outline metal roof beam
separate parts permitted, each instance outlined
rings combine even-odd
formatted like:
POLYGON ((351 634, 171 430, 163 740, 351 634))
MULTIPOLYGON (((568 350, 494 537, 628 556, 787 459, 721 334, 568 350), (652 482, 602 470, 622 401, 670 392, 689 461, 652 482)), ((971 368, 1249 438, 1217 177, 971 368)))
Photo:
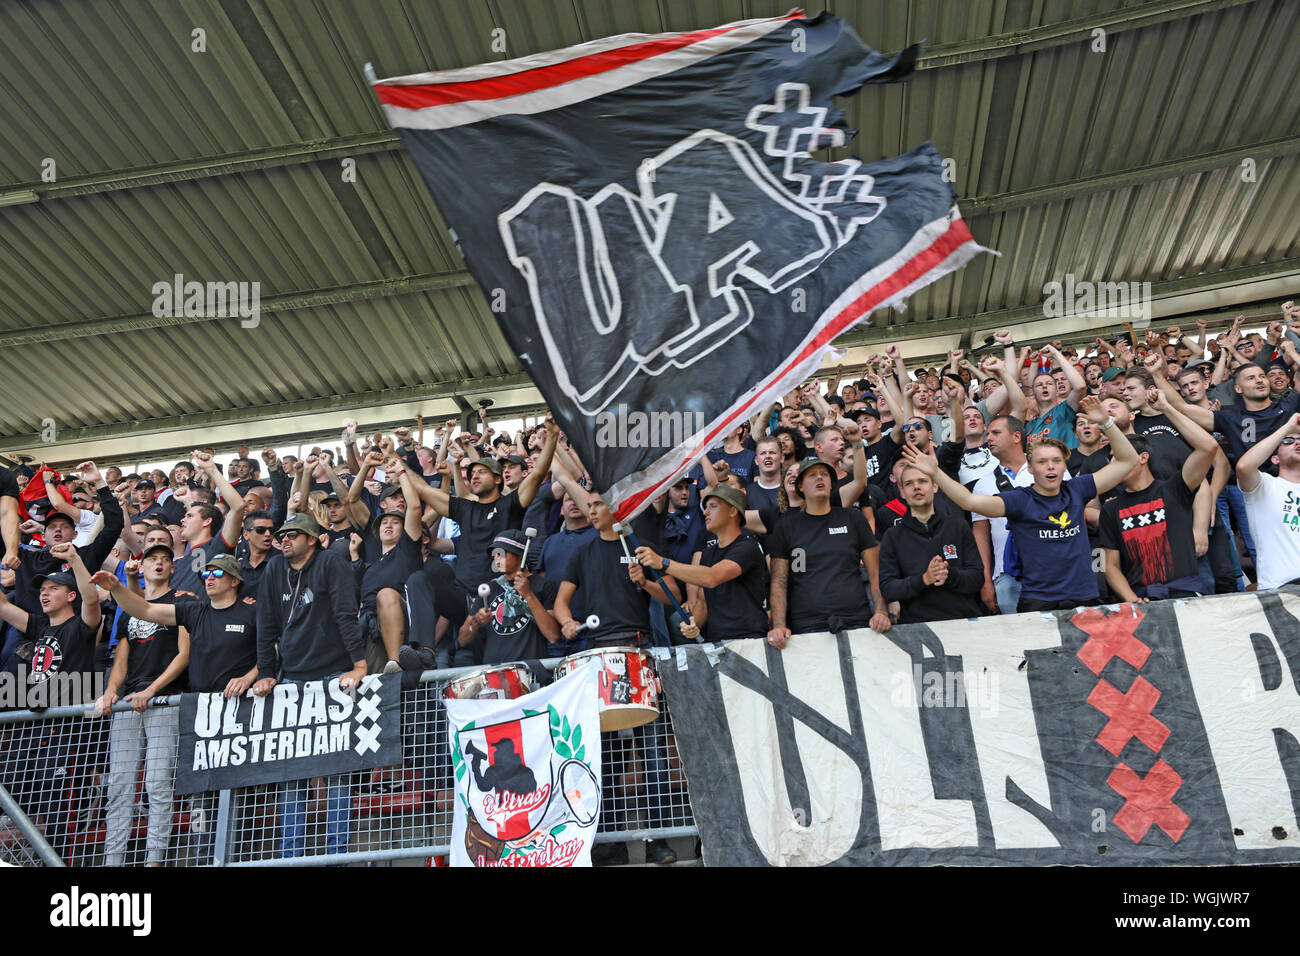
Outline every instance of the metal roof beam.
POLYGON ((1127 187, 1236 165, 1247 159, 1257 160, 1300 153, 1300 136, 1292 136, 1214 152, 1062 182, 1030 187, 1001 194, 958 199, 964 217, 972 217, 1065 200, 1078 196, 1105 192, 1127 187))
MULTIPOLYGON (((475 280, 468 270, 442 273, 432 273, 355 283, 323 289, 267 296, 260 299, 259 314, 267 314, 473 285, 475 280)), ((0 334, 0 348, 52 341, 58 341, 167 327, 185 326, 230 317, 210 316, 157 316, 151 313, 136 313, 4 332, 0 334)))
POLYGON ((1011 56, 1018 56, 1037 50, 1091 41, 1094 30, 1100 28, 1109 35, 1244 5, 1256 0, 1160 0, 1155 2, 1127 6, 1107 13, 1102 13, 972 40, 941 44, 931 47, 918 61, 918 69, 932 69, 1011 56))
POLYGON ((241 152, 65 178, 51 183, 37 181, 12 185, 0 193, 0 206, 7 205, 6 196, 21 194, 13 203, 66 198, 97 193, 153 186, 326 160, 400 149, 402 144, 395 134, 387 130, 327 139, 301 142, 241 152), (26 198, 30 192, 35 198, 26 198))

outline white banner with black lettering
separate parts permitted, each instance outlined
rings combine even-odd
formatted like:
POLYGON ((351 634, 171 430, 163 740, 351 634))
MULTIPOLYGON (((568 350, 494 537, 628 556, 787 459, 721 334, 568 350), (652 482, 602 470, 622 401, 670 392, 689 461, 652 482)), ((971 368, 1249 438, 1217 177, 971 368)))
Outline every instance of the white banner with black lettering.
POLYGON ((183 794, 302 779, 401 763, 400 675, 370 675, 354 690, 340 688, 339 678, 276 685, 267 697, 248 696, 228 699, 221 693, 185 694, 181 699, 179 752, 175 792, 183 794))
POLYGON ((1069 864, 1092 865, 1295 863, 1300 857, 1300 588, 1280 591, 897 626, 883 635, 869 630, 795 635, 780 652, 761 640, 732 641, 721 648, 680 648, 676 666, 660 667, 707 865, 1069 864))
POLYGON ((456 793, 450 863, 457 866, 590 866, 590 849, 599 822, 601 757, 597 667, 586 666, 544 688, 514 700, 446 700, 449 741, 454 769, 456 793))

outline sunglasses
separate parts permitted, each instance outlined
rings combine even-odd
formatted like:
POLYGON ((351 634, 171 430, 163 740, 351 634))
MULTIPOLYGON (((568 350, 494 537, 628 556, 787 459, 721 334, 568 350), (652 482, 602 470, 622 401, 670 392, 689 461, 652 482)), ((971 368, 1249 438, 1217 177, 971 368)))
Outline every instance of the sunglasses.
POLYGON ((905 433, 912 430, 923 429, 925 425, 918 423, 913 423, 911 424, 906 424, 902 426, 902 431, 905 433))
POLYGON ((210 577, 221 578, 225 576, 226 572, 222 569, 218 568, 219 569, 207 569, 200 571, 200 577, 205 580, 210 577))
POLYGON ((298 530, 289 530, 280 535, 281 539, 290 539, 300 535, 305 535, 305 532, 298 530))
POLYGON ((269 534, 273 532, 273 526, 262 526, 260 527, 254 527, 250 529, 253 533, 261 535, 264 534, 269 534))
POLYGON ((1291 436, 1282 439, 1280 445, 1290 445, 1300 441, 1300 437, 1291 436))

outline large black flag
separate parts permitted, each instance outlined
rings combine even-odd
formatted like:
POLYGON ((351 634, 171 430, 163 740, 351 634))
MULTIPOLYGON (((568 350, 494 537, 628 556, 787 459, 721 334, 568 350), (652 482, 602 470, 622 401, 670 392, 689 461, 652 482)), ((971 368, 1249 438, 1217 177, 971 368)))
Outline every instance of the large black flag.
POLYGON ((878 308, 896 304, 981 251, 960 218, 937 151, 928 141, 906 155, 874 163, 813 161, 810 153, 852 137, 832 99, 870 82, 899 81, 914 68, 915 47, 891 61, 868 48, 844 22, 825 14, 808 20, 799 10, 785 17, 741 22, 693 33, 619 36, 539 55, 463 69, 378 80, 373 88, 436 199, 512 345, 620 518, 637 511, 756 410, 809 376, 834 338, 878 308))

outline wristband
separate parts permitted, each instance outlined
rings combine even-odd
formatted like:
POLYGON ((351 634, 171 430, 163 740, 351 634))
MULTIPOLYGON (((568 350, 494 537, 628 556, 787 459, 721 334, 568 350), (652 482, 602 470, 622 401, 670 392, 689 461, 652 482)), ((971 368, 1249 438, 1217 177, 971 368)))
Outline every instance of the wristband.
POLYGON ((1108 429, 1116 424, 1113 416, 1107 419, 1106 422, 1102 423, 1100 427, 1103 431, 1108 429))

